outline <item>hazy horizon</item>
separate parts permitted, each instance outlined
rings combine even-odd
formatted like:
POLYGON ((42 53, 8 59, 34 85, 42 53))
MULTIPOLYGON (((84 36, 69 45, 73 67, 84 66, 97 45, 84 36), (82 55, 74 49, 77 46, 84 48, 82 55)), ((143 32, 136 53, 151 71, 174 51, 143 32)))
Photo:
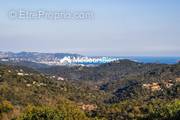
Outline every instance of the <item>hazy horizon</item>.
POLYGON ((75 53, 90 56, 180 56, 180 6, 180 1, 176 0, 153 0, 149 1, 137 0, 111 0, 113 1, 105 0, 89 0, 85 1, 81 0, 74 1, 70 0, 64 0, 60 1, 56 0, 49 0, 45 1, 41 0, 37 1, 36 0, 26 1, 20 0, 12 1, 8 0, 0 3, 0 51, 5 51, 18 52, 25 51, 29 52, 58 53, 75 53), (55 11, 90 11, 94 15, 93 18, 85 20, 75 20, 71 19, 69 20, 65 19, 61 20, 44 20, 40 19, 34 20, 11 20, 8 15, 10 10, 21 10, 19 9, 34 11, 40 10, 55 11))
POLYGON ((84 54, 73 52, 55 52, 41 51, 5 51, 1 50, 0 52, 4 52, 17 53, 27 52, 32 53, 43 53, 47 54, 45 53, 49 54, 47 53, 54 54, 58 53, 73 54, 78 54, 83 56, 92 57, 106 57, 104 56, 109 57, 151 57, 149 58, 158 57, 156 58, 161 57, 159 58, 163 57, 161 58, 166 57, 179 58, 180 56, 178 55, 92 55, 84 54))

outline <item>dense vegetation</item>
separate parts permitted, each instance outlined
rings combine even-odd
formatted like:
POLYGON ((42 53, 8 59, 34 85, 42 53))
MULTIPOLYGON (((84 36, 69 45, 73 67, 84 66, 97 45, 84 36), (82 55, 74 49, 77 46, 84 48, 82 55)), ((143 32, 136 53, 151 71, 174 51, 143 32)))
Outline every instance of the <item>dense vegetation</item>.
POLYGON ((80 120, 140 120, 144 119, 151 120, 157 119, 158 120, 176 120, 180 119, 180 64, 171 65, 161 64, 146 64, 138 63, 127 60, 122 60, 94 67, 84 67, 80 66, 70 67, 61 66, 57 67, 41 67, 41 65, 36 68, 34 63, 33 67, 24 63, 19 66, 17 64, 9 65, 0 64, 0 119, 5 120, 80 120))

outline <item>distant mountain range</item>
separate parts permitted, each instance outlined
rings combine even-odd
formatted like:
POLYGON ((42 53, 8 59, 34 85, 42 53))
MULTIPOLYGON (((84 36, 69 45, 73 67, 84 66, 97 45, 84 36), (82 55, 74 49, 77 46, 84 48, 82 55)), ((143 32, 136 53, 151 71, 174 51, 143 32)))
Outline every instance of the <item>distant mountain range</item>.
POLYGON ((171 64, 175 64, 179 62, 180 61, 180 57, 176 56, 177 57, 161 57, 145 56, 147 57, 141 56, 101 56, 84 56, 79 54, 69 53, 49 53, 31 52, 21 52, 17 53, 11 52, 1 52, 0 50, 0 61, 7 62, 33 62, 31 65, 35 63, 37 63, 49 65, 87 65, 85 66, 97 65, 105 63, 113 62, 113 61, 125 59, 142 63, 156 63, 171 64))
POLYGON ((0 52, 0 61, 7 62, 22 62, 22 61, 38 63, 42 64, 51 65, 95 65, 104 63, 108 63, 117 60, 121 59, 120 58, 108 57, 102 57, 104 56, 98 57, 100 56, 94 57, 89 57, 78 54, 66 53, 48 53, 30 52, 21 52, 17 53, 9 52, 0 52))
POLYGON ((79 54, 65 53, 48 53, 32 52, 21 52, 17 53, 11 52, 0 52, 0 58, 3 59, 19 60, 30 61, 36 61, 47 60, 52 61, 50 60, 61 59, 65 57, 65 56, 74 57, 81 57, 83 56, 79 54))

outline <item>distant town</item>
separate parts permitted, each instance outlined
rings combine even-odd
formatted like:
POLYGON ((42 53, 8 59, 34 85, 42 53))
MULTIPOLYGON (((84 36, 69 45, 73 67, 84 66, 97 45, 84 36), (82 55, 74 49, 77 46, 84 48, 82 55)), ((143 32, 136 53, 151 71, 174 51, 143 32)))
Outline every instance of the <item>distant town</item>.
POLYGON ((114 61, 119 60, 118 58, 104 57, 75 57, 65 56, 64 58, 60 59, 57 58, 51 61, 39 61, 39 63, 41 63, 51 65, 69 65, 67 64, 76 65, 90 65, 99 64, 106 63, 114 61))
POLYGON ((151 57, 145 56, 147 57, 141 56, 86 56, 78 54, 70 53, 48 53, 30 52, 21 52, 17 53, 9 52, 0 52, 0 62, 25 62, 23 61, 30 62, 54 66, 60 66, 65 65, 74 66, 78 65, 85 66, 94 66, 98 65, 115 61, 119 60, 126 59, 137 62, 148 63, 157 63, 170 64, 174 64, 179 62, 180 61, 180 57, 176 56, 178 57, 156 57, 149 56, 151 57))
POLYGON ((15 61, 15 62, 26 61, 38 63, 50 65, 93 65, 106 63, 114 61, 121 59, 120 58, 110 57, 104 57, 106 56, 100 57, 89 57, 76 54, 64 53, 46 53, 28 52, 15 53, 7 52, 0 52, 0 58, 2 62, 15 61))

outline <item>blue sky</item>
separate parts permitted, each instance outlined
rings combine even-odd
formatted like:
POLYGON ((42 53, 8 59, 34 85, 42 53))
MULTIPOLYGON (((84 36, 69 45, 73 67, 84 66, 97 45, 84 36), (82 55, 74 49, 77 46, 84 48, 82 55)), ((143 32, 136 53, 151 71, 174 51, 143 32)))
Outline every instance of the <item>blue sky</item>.
POLYGON ((17 52, 22 51, 56 52, 65 52, 78 53, 86 55, 115 55, 122 56, 126 55, 141 56, 180 56, 180 1, 178 0, 75 0, 35 0, 27 1, 21 0, 2 0, 0 4, 0 51, 13 51, 17 52), (94 18, 89 20, 13 20, 8 18, 8 11, 13 9, 18 10, 18 9, 35 10, 44 9, 42 10, 52 11, 56 10, 61 11, 65 10, 70 11, 90 11, 94 13, 94 18))

